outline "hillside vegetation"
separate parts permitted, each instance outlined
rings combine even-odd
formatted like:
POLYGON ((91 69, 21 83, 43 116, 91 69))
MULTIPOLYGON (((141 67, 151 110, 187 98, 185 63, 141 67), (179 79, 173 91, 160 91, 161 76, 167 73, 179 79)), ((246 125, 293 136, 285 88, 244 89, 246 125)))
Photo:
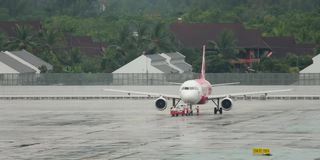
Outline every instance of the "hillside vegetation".
MULTIPOLYGON (((316 0, 268 0, 262 1, 248 0, 135 0, 29 0, 0 0, 0 21, 42 20, 45 30, 43 34, 33 33, 27 29, 21 28, 22 35, 14 40, 8 39, 4 34, 0 32, 0 44, 1 50, 9 50, 26 49, 34 53, 55 66, 55 72, 110 72, 144 53, 150 54, 167 51, 180 51, 187 56, 187 61, 196 67, 194 72, 198 71, 199 58, 197 52, 201 51, 183 48, 178 44, 168 29, 169 25, 177 21, 179 17, 185 22, 194 23, 203 22, 208 23, 235 22, 242 23, 248 28, 255 28, 261 30, 264 36, 294 36, 299 43, 320 43, 320 2, 316 0), (80 53, 76 50, 68 51, 72 53, 64 53, 54 50, 62 45, 65 33, 76 35, 92 36, 95 41, 105 43, 109 46, 102 57, 89 57, 80 53)), ((296 72, 311 63, 311 57, 293 57, 282 60, 269 59, 255 66, 259 72, 296 72), (270 69, 270 64, 276 67, 270 69)), ((208 64, 208 70, 214 72, 233 72, 232 66, 225 61, 220 64, 208 64)), ((211 62, 220 56, 212 56, 211 62)), ((314 52, 319 53, 319 49, 314 52)))

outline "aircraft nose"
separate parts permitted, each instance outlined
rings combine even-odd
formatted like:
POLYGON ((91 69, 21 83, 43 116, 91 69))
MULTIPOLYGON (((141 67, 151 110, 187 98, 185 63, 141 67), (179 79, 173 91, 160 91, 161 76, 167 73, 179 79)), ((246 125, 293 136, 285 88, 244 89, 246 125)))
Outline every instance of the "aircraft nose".
POLYGON ((198 103, 198 102, 200 99, 197 91, 184 91, 181 93, 181 97, 184 102, 189 103, 195 104, 198 103))

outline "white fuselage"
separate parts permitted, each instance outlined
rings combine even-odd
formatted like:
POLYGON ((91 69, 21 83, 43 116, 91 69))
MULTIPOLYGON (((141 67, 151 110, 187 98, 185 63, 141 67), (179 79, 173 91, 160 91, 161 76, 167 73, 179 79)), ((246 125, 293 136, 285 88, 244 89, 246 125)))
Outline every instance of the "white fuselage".
POLYGON ((193 105, 194 104, 203 104, 207 103, 208 99, 208 96, 211 95, 212 87, 210 83, 204 79, 197 79, 195 80, 189 80, 183 83, 180 88, 180 95, 181 99, 184 103, 193 105))

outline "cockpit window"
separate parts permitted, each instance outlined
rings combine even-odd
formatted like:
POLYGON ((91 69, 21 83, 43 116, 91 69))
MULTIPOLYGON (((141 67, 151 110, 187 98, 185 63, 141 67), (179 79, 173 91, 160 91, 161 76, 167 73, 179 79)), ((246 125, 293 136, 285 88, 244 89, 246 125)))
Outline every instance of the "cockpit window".
POLYGON ((198 88, 196 87, 183 87, 182 90, 198 90, 198 88))

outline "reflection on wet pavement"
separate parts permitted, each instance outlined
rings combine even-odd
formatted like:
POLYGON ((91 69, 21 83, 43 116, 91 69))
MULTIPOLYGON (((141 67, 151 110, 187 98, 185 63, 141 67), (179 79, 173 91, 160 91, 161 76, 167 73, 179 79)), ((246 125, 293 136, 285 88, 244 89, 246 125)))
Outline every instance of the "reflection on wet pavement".
POLYGON ((153 101, 147 100, 137 100, 75 101, 69 100, 67 101, 0 101, 0 159, 229 159, 319 159, 320 155, 320 110, 319 101, 236 101, 234 109, 222 115, 213 115, 213 108, 210 103, 200 108, 200 116, 176 117, 170 117, 169 111, 159 112, 153 107, 153 101), (253 147, 265 147, 270 148, 273 156, 269 157, 254 157, 251 152, 253 147))

